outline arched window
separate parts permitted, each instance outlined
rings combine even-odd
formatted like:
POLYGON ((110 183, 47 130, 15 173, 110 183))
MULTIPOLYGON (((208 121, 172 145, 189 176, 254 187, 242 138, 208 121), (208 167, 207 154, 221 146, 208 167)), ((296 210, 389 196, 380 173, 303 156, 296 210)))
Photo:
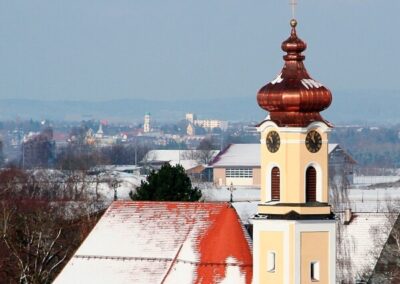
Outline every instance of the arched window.
POLYGON ((280 199, 280 171, 278 167, 274 167, 271 171, 271 200, 274 201, 279 201, 280 199))
POLYGON ((317 177, 316 169, 313 167, 311 166, 307 168, 306 173, 306 202, 315 202, 316 200, 316 189, 317 177))

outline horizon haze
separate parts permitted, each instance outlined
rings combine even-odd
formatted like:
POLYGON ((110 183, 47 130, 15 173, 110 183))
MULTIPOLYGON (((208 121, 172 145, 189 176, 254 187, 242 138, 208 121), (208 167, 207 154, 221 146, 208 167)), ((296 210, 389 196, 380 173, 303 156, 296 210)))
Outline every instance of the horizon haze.
MULTIPOLYGON (((104 1, 58 1, 42 0, 33 2, 24 0, 0 2, 0 99, 64 100, 100 101, 118 99, 180 100, 237 98, 254 98, 258 89, 277 75, 283 66, 281 42, 289 36, 290 31, 289 22, 291 15, 289 0, 280 0, 243 2, 238 0, 204 1, 104 1)), ((344 100, 343 94, 373 90, 377 93, 399 93, 397 67, 400 62, 399 56, 389 56, 400 43, 395 22, 400 6, 400 1, 346 0, 325 1, 309 0, 297 4, 298 34, 308 45, 305 64, 312 77, 330 88, 335 99, 344 100)))

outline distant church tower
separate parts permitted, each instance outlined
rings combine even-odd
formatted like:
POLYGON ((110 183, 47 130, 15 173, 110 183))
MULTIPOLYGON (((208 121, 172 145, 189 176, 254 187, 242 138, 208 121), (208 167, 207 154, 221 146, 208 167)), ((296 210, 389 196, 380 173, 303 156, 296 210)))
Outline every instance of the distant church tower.
POLYGON ((270 113, 268 117, 258 125, 258 130, 261 134, 261 202, 258 206, 258 212, 253 221, 253 271, 254 283, 300 284, 312 283, 335 284, 335 266, 336 254, 335 219, 328 201, 328 134, 332 127, 330 123, 323 119, 319 112, 329 107, 332 99, 331 92, 321 84, 310 77, 303 63, 305 56, 301 54, 306 48, 306 43, 297 37, 296 31, 297 21, 291 20, 291 36, 282 43, 282 49, 287 53, 284 57, 285 64, 281 72, 273 81, 262 87, 257 96, 258 105, 270 113))
POLYGON ((96 138, 103 138, 104 134, 103 128, 102 127, 102 123, 100 122, 98 130, 95 135, 96 138))
POLYGON ((150 118, 151 116, 149 112, 147 112, 144 117, 144 122, 143 129, 144 133, 149 133, 151 129, 150 124, 150 118))

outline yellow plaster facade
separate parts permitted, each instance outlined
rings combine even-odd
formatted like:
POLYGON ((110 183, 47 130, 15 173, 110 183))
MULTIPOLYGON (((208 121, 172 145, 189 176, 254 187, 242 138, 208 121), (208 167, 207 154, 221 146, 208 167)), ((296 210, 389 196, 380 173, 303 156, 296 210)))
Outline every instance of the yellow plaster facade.
POLYGON ((261 251, 268 252, 264 256, 260 258, 260 263, 261 267, 266 267, 260 273, 261 279, 265 279, 267 282, 264 283, 280 283, 281 279, 283 279, 285 271, 284 270, 283 254, 281 253, 284 249, 284 242, 283 244, 284 237, 284 233, 277 231, 269 231, 265 232, 260 232, 261 247, 261 251), (275 253, 275 265, 274 263, 275 269, 272 271, 268 271, 268 253, 275 253))
POLYGON ((253 220, 254 276, 253 283, 267 284, 272 283, 295 284, 312 283, 335 284, 335 261, 336 257, 335 242, 335 220, 327 217, 312 217, 316 216, 331 216, 331 209, 328 203, 328 135, 331 129, 323 122, 314 122, 305 128, 279 127, 272 121, 266 121, 257 128, 261 134, 261 201, 258 207, 258 216, 253 220), (306 202, 306 171, 309 166, 313 166, 316 170, 316 202, 310 204, 306 202), (305 143, 307 133, 314 130, 321 134, 322 142, 320 150, 314 154, 307 150, 305 143), (280 170, 280 201, 272 201, 271 184, 271 169, 277 166, 280 170), (276 131, 280 138, 280 146, 278 151, 274 153, 269 152, 266 145, 266 137, 270 131, 276 131), (270 264, 269 252, 275 252, 275 271, 268 271, 270 264), (299 220, 285 219, 288 214, 294 212, 299 215, 299 220), (304 219, 300 216, 309 216, 304 219))
POLYGON ((280 169, 281 189, 281 194, 280 203, 305 203, 305 174, 308 167, 313 166, 317 172, 317 201, 323 203, 328 203, 328 134, 330 130, 324 123, 314 123, 306 128, 291 128, 287 127, 281 128, 277 127, 273 122, 268 121, 259 127, 261 134, 261 202, 264 203, 271 201, 270 185, 271 173, 271 169, 276 166, 280 169), (320 133, 322 140, 322 148, 316 153, 312 153, 307 150, 305 143, 306 135, 310 130, 315 130, 320 133), (275 153, 269 152, 266 145, 266 137, 270 131, 275 131, 279 133, 280 139, 280 149, 275 153))
POLYGON ((335 226, 335 220, 266 220, 254 219, 253 244, 254 251, 253 256, 254 260, 253 279, 253 284, 267 284, 272 283, 281 284, 304 284, 308 283, 319 284, 335 284, 335 261, 336 257, 335 242, 336 237, 335 226), (314 263, 318 263, 318 271, 315 271, 317 278, 313 279, 311 273, 311 267, 314 263), (275 255, 275 263, 271 265, 269 255, 272 251, 275 255), (272 271, 268 270, 272 266, 276 268, 272 271))
POLYGON ((302 232, 300 236, 301 240, 301 262, 300 267, 306 269, 301 269, 301 284, 315 284, 315 282, 325 283, 329 283, 329 256, 326 252, 326 249, 329 248, 329 232, 302 232), (311 263, 318 261, 319 263, 319 280, 313 280, 312 278, 310 266, 311 263))
POLYGON ((291 211, 295 211, 299 214, 306 215, 323 215, 330 214, 331 210, 330 206, 305 207, 299 206, 281 206, 277 205, 273 206, 264 206, 263 204, 259 204, 258 207, 258 213, 261 214, 273 214, 282 215, 290 213, 291 211))

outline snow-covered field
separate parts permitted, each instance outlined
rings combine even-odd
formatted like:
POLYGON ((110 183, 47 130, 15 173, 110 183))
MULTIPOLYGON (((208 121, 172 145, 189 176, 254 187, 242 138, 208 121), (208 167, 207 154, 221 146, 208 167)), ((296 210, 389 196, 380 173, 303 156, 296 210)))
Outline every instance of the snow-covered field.
MULTIPOLYGON (((142 180, 144 181, 146 177, 127 173, 116 172, 115 174, 119 182, 116 188, 117 194, 118 199, 123 200, 130 200, 129 193, 130 191, 135 189, 136 187, 140 186, 142 180)), ((114 198, 114 191, 108 183, 102 183, 98 185, 98 192, 105 197, 106 200, 112 201, 114 198)), ((96 189, 96 184, 91 182, 89 189, 94 192, 96 189)))
MULTIPOLYGON (((400 187, 391 187, 390 183, 397 181, 399 176, 360 176, 354 179, 359 183, 349 190, 349 195, 350 207, 353 212, 388 212, 392 207, 400 209, 400 187), (374 188, 372 183, 389 183, 387 187, 381 187, 374 188)), ((234 206, 243 221, 246 223, 250 216, 255 215, 257 205, 260 199, 260 188, 238 187, 233 192, 233 198, 234 206)), ((129 192, 140 185, 141 181, 146 179, 144 176, 122 173, 118 173, 118 179, 120 182, 117 188, 117 195, 119 200, 130 200, 129 192)), ((229 202, 231 193, 226 187, 218 188, 207 185, 202 190, 204 201, 229 202)), ((107 183, 103 183, 97 186, 99 192, 107 201, 111 202, 114 198, 114 191, 107 183)), ((340 210, 348 209, 349 205, 344 204, 340 210)), ((95 191, 95 185, 94 183, 89 186, 92 191, 95 191)))
POLYGON ((396 175, 390 176, 357 176, 355 175, 353 180, 355 185, 370 185, 380 183, 388 183, 395 182, 400 180, 400 176, 396 175))
POLYGON ((349 196, 350 204, 352 211, 357 212, 387 212, 394 208, 400 209, 400 187, 398 188, 386 188, 364 189, 349 189, 349 196))
MULTIPOLYGON (((236 188, 233 192, 233 202, 242 201, 240 202, 247 201, 260 201, 260 188, 250 188, 244 187, 242 188, 236 188)), ((223 187, 224 188, 210 188, 202 189, 204 201, 230 201, 230 197, 231 193, 227 188, 223 187)))

